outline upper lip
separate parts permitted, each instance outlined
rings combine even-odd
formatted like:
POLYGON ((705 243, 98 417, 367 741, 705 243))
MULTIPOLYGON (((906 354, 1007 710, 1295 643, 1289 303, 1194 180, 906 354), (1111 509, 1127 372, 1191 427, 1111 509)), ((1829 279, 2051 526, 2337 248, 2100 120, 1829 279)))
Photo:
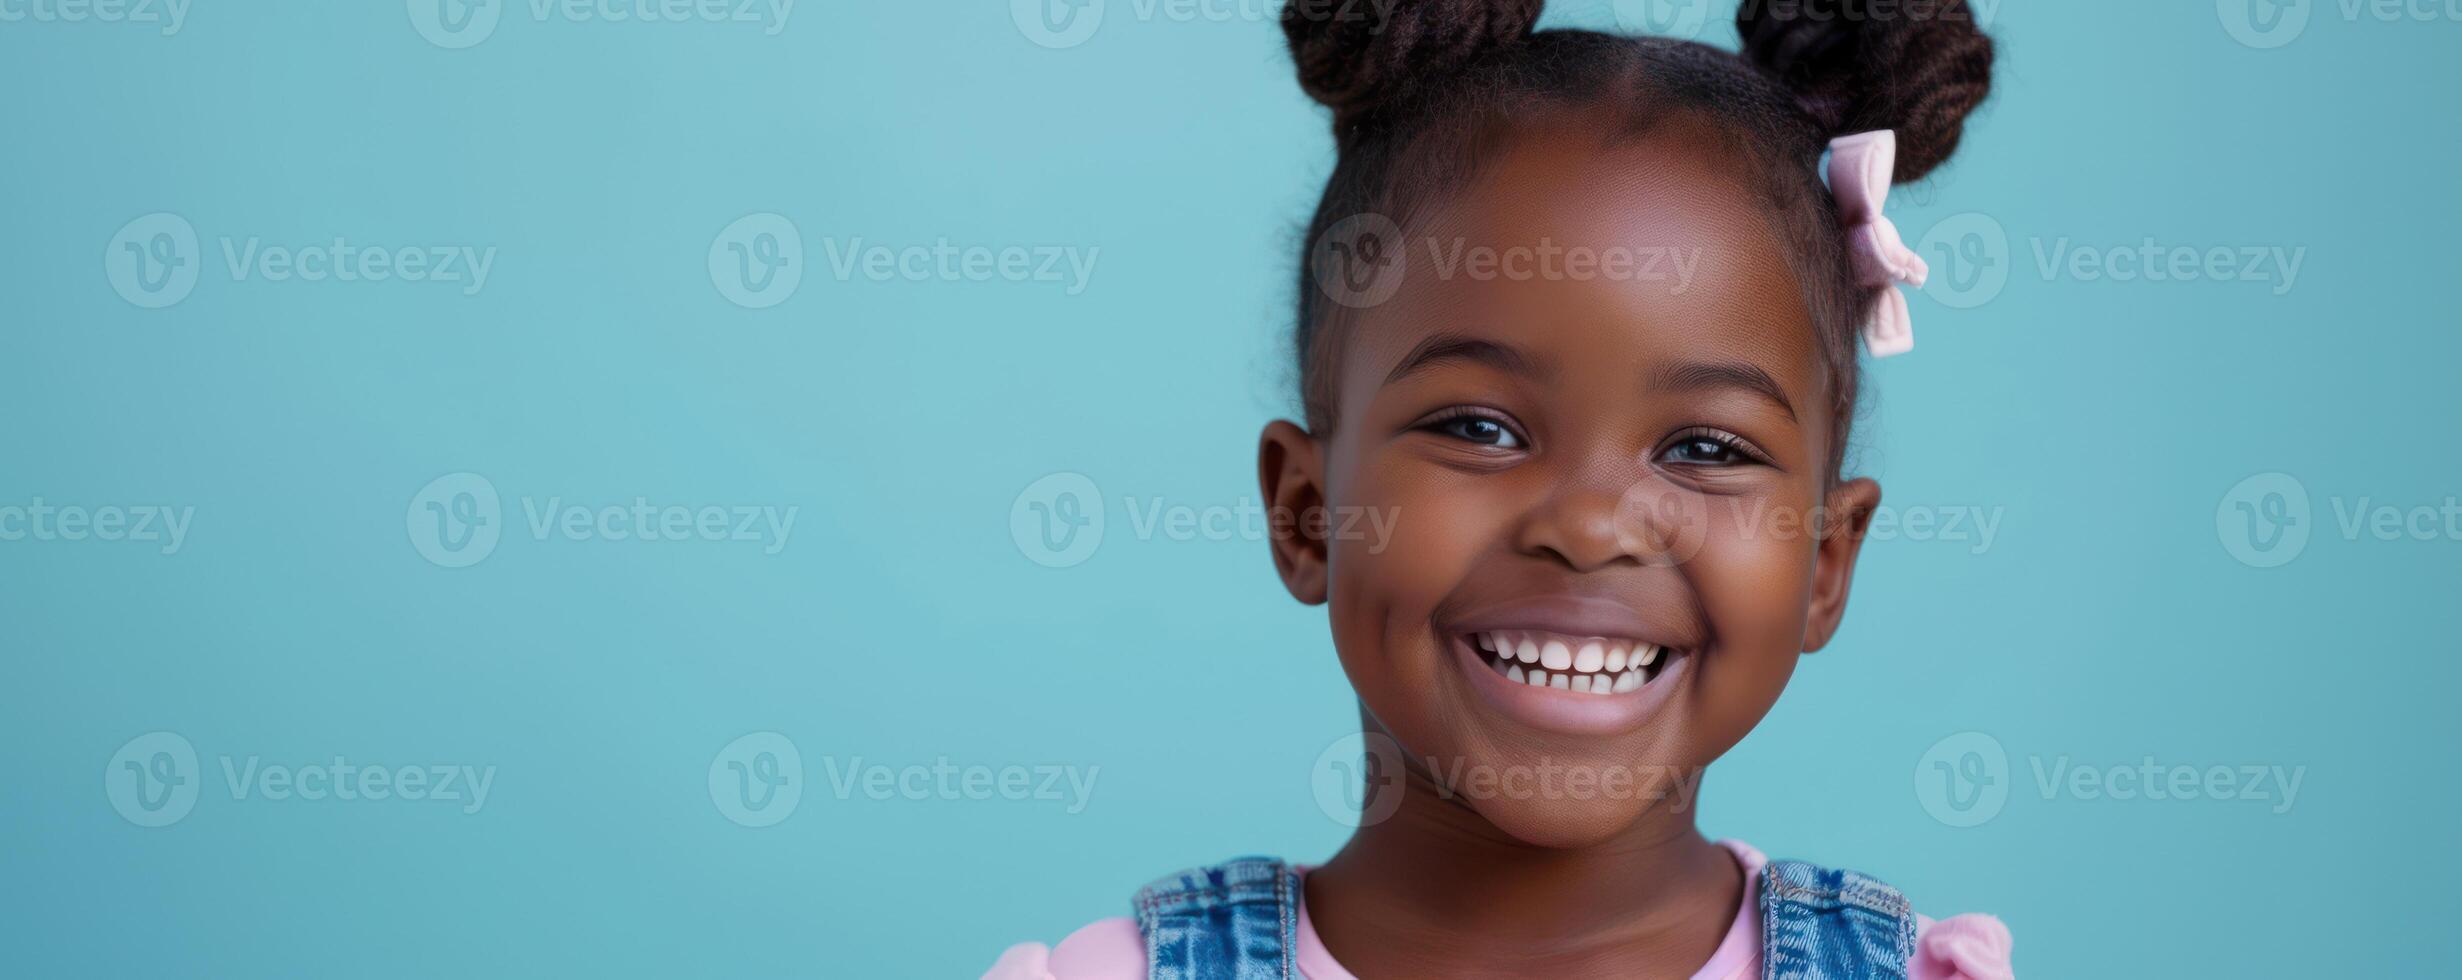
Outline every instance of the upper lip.
POLYGON ((1559 595, 1522 598, 1483 605, 1452 619, 1446 626, 1454 632, 1469 634, 1503 630, 1531 630, 1580 637, 1604 637, 1632 639, 1667 647, 1678 646, 1666 635, 1666 623, 1653 624, 1624 603, 1588 596, 1559 595))

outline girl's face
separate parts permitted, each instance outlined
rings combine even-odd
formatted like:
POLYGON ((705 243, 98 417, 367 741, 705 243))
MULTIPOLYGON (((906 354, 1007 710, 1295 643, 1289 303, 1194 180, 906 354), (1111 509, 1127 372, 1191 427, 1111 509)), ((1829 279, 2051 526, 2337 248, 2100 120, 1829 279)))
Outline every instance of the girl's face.
POLYGON ((1295 513, 1326 507, 1330 521, 1275 543, 1285 581, 1303 601, 1328 601, 1336 649, 1369 714, 1396 741, 1408 767, 1517 839, 1555 847, 1600 843, 1650 815, 1684 820, 1701 768, 1735 745, 1771 708, 1801 652, 1819 648, 1838 624, 1861 535, 1880 490, 1864 479, 1826 489, 1832 394, 1796 280, 1740 162, 1682 149, 1722 145, 1706 128, 1673 120, 1646 141, 1602 148, 1594 130, 1526 139, 1406 235, 1401 289, 1379 305, 1352 312, 1339 343, 1334 432, 1314 435, 1280 422, 1266 432, 1260 466, 1268 499, 1295 513))

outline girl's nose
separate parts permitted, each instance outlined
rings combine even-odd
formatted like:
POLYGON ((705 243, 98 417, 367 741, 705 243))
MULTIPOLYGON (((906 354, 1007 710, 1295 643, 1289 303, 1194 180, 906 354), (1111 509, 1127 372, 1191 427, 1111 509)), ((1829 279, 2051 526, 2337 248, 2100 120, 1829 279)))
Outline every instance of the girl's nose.
POLYGON ((1706 534, 1699 501, 1641 469, 1617 478, 1588 480, 1561 487, 1531 507, 1517 528, 1515 546, 1524 553, 1557 561, 1575 571, 1590 572, 1622 564, 1637 566, 1673 566, 1697 554, 1706 534))

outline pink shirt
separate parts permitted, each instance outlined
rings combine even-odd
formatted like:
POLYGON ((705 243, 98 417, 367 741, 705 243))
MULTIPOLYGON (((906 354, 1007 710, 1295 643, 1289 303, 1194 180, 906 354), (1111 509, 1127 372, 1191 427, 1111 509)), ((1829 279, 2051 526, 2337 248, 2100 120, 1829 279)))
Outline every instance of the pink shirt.
MULTIPOLYGON (((983 980, 1143 980, 1147 975, 1144 942, 1133 918, 1121 917, 1099 920, 1072 933, 1055 948, 1027 942, 1006 950, 983 980)), ((1917 948, 1909 968, 1909 980, 2013 980, 2010 934, 2000 921, 1988 915, 1967 914, 1936 921, 1918 915, 1917 948)), ((1738 841, 1721 841, 1735 856, 1748 878, 1742 901, 1730 929, 1707 963, 1693 973, 1693 980, 1758 980, 1760 969, 1758 879, 1767 858, 1754 848, 1738 841)), ((1295 965, 1306 980, 1358 980, 1335 960, 1319 940, 1303 902, 1296 931, 1295 965)))

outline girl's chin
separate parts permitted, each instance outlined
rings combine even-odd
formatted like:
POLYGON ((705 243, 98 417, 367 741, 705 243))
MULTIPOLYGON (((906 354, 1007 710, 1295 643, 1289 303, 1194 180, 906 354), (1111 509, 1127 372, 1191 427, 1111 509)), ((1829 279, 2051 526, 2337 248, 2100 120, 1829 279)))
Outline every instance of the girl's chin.
POLYGON ((1497 799, 1472 804, 1479 814, 1500 832, 1526 845, 1550 849, 1577 850, 1605 844, 1623 834, 1653 808, 1677 806, 1676 801, 1592 800, 1509 800, 1497 799))

